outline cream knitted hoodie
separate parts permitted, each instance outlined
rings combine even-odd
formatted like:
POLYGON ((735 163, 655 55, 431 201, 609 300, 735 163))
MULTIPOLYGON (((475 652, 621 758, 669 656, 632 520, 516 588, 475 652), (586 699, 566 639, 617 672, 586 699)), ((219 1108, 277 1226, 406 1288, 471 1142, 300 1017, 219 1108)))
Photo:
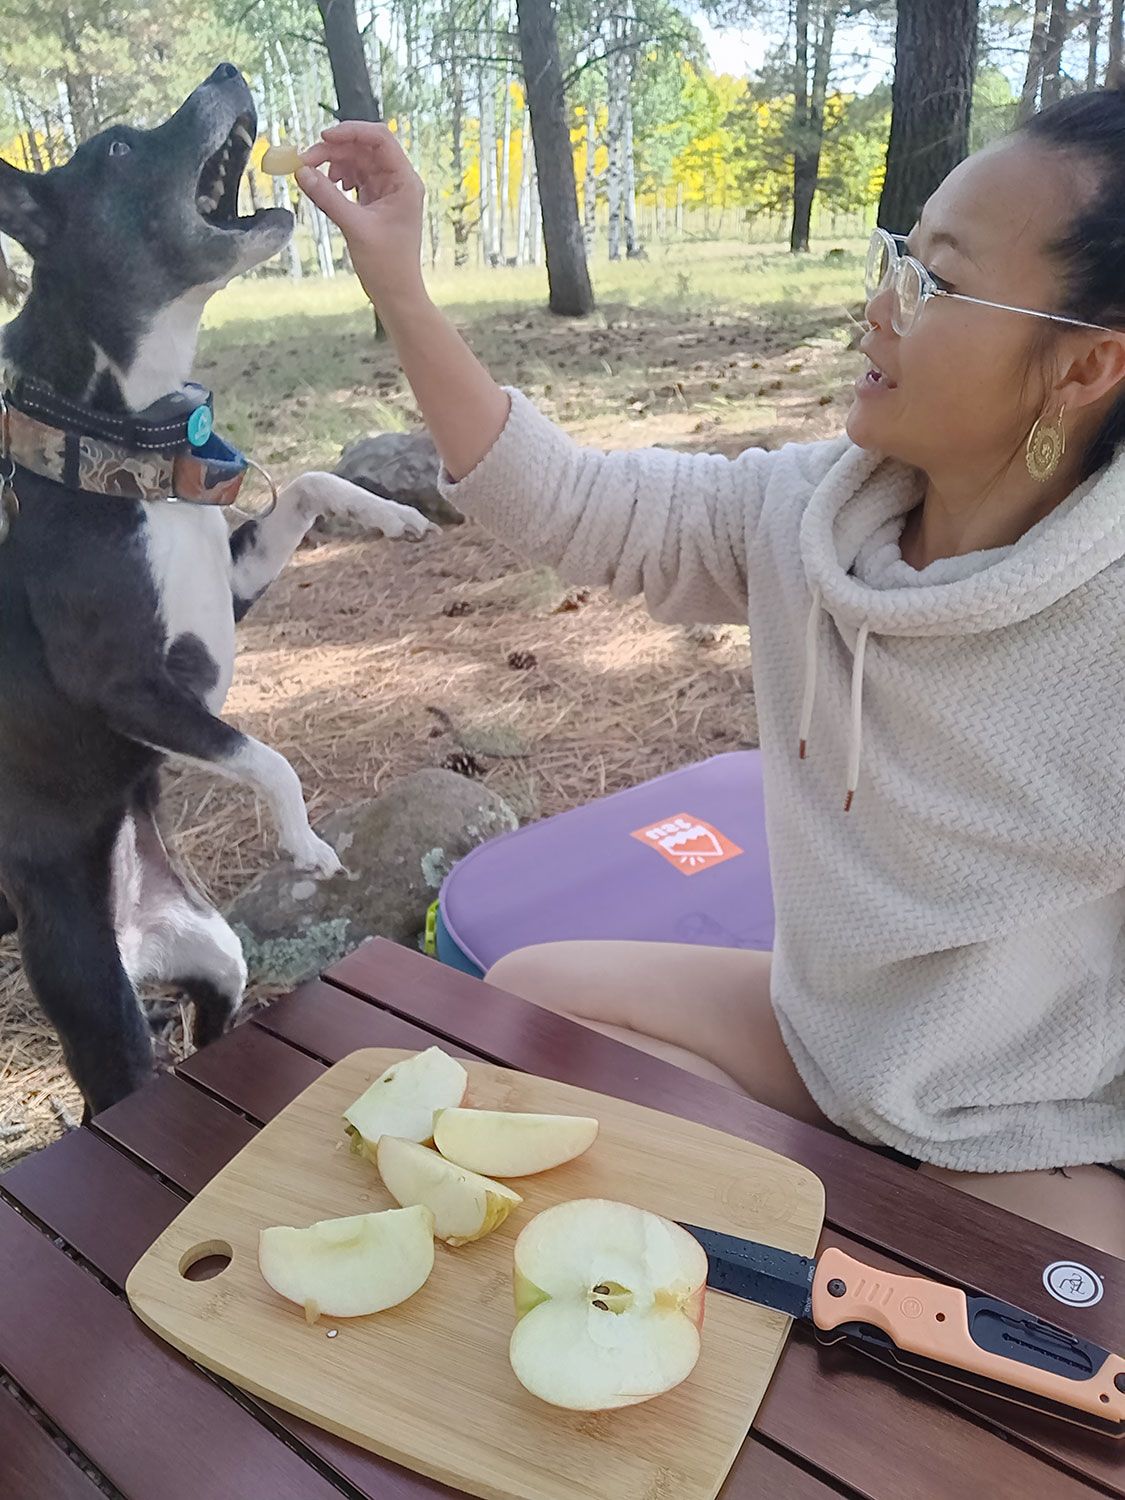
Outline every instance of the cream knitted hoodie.
POLYGON ((749 451, 734 460, 651 449, 610 454, 580 448, 515 391, 505 432, 469 477, 442 483, 451 501, 529 558, 554 565, 568 581, 609 586, 620 598, 642 593, 658 620, 743 621, 749 612, 776 920, 771 996, 784 1039, 810 1092, 824 1112, 854 1135, 953 1169, 993 1172, 1122 1160, 1125 1145, 1125 457, 1096 475, 1014 545, 910 568, 898 551, 903 519, 922 494, 918 472, 840 440, 749 451))

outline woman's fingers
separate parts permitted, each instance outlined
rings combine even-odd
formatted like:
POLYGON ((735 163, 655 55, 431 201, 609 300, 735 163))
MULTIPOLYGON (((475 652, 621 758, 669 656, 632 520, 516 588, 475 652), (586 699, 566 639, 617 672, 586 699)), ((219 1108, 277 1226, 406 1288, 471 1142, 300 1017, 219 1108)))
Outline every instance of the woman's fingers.
POLYGON ((312 202, 346 233, 354 221, 354 216, 360 209, 328 177, 305 164, 296 172, 296 180, 300 188, 312 202))

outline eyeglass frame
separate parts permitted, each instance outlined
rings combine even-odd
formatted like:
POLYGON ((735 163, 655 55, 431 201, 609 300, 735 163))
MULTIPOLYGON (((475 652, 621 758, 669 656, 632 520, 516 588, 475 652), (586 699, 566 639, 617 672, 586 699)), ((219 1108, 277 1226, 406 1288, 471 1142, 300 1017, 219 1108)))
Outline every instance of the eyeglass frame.
POLYGON ((916 327, 926 304, 933 297, 942 297, 1026 315, 1071 326, 1116 333, 1125 331, 1085 321, 974 297, 940 288, 931 272, 913 255, 900 253, 898 246, 906 244, 908 237, 877 227, 872 233, 868 246, 868 266, 875 246, 879 242, 891 253, 888 269, 878 286, 871 289, 865 272, 865 288, 868 304, 893 282, 900 264, 908 264, 916 270, 920 284, 920 294, 917 307, 912 320, 905 332, 896 325, 896 314, 902 304, 897 288, 893 288, 892 326, 900 337, 907 337, 916 327))

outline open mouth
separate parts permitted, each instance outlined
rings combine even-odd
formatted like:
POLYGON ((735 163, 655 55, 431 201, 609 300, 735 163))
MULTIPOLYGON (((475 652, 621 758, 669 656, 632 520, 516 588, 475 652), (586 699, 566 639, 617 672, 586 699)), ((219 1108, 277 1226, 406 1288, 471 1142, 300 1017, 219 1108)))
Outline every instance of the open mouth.
POLYGON ((896 388, 896 383, 889 378, 880 368, 869 361, 870 367, 863 378, 866 384, 888 390, 896 388))
POLYGON ((255 139, 257 122, 251 113, 243 113, 238 116, 229 134, 215 153, 203 164, 196 186, 196 208, 206 223, 214 229, 228 231, 250 228, 261 216, 260 212, 240 219, 238 213, 239 186, 255 139))

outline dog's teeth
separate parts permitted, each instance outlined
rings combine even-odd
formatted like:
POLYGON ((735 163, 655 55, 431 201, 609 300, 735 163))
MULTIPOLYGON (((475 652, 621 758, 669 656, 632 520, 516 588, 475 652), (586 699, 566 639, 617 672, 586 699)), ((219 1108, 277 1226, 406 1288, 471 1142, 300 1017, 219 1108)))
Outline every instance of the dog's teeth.
POLYGON ((253 146, 253 140, 248 129, 239 122, 235 127, 234 133, 246 146, 253 146))

